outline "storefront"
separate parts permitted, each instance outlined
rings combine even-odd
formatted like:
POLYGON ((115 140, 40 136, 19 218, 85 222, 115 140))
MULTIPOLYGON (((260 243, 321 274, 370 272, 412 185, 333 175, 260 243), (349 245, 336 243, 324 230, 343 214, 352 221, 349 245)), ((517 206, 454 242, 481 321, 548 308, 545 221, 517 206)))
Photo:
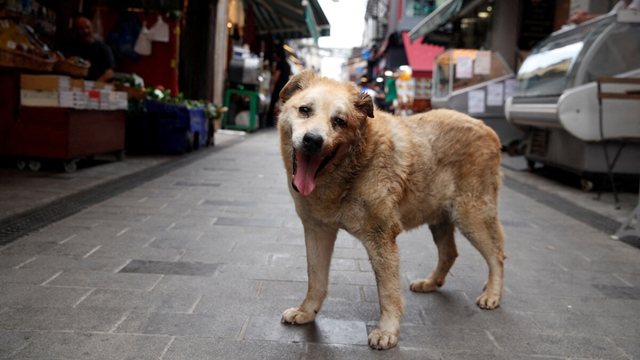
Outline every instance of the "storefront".
POLYGON ((314 38, 328 34, 328 22, 316 0, 300 2, 296 0, 264 1, 219 0, 212 2, 177 1, 157 2, 10 0, 0 4, 1 57, 0 79, 3 96, 0 100, 0 156, 14 158, 22 168, 31 163, 36 171, 41 160, 61 161, 66 171, 73 171, 78 159, 111 152, 121 158, 125 151, 181 153, 213 143, 213 120, 220 117, 233 45, 247 46, 262 58, 271 55, 271 48, 276 41, 302 37, 314 38), (112 69, 116 74, 109 83, 86 81, 88 63, 66 54, 67 43, 77 35, 72 27, 78 15, 86 16, 98 38, 103 39, 115 59, 112 69), (93 122, 86 119, 102 119, 93 122))

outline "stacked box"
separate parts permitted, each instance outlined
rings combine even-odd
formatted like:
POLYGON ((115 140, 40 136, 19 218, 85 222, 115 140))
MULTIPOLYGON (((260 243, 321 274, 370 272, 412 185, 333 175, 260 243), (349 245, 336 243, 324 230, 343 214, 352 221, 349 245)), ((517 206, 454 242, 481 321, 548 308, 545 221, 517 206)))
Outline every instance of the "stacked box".
POLYGON ((34 90, 24 89, 20 91, 21 97, 21 106, 47 107, 59 107, 59 93, 56 91, 50 91, 34 90))
POLYGON ((96 90, 88 90, 87 92, 86 90, 87 98, 87 109, 95 110, 99 110, 100 108, 100 91, 96 90))
POLYGON ((86 109, 88 106, 88 96, 87 92, 81 91, 61 91, 59 99, 59 106, 61 107, 79 109, 86 109))
POLYGON ((128 95, 126 92, 118 91, 112 91, 110 94, 110 98, 111 106, 112 110, 127 110, 128 108, 128 95))
POLYGON ((33 75, 23 74, 20 76, 21 96, 21 106, 34 106, 57 107, 59 106, 59 91, 70 91, 70 79, 68 76, 48 75, 33 75))
POLYGON ((48 91, 57 92, 70 90, 70 77, 66 76, 52 75, 34 75, 22 74, 20 77, 20 83, 21 89, 29 90, 48 91))
POLYGON ((97 110, 124 110, 128 109, 128 100, 126 92, 118 92, 114 91, 114 86, 111 84, 80 79, 73 79, 67 76, 49 75, 29 75, 23 74, 21 77, 21 105, 26 106, 39 106, 97 110))

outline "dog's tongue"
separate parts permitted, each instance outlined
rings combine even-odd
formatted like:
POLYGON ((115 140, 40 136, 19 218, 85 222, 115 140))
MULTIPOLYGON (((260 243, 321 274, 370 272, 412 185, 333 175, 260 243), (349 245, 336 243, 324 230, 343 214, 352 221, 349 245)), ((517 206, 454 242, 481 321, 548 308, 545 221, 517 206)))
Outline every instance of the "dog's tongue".
POLYGON ((296 172, 293 179, 293 183, 301 195, 307 196, 313 192, 316 186, 315 176, 321 162, 321 156, 311 156, 300 153, 296 153, 296 160, 297 164, 296 168, 296 172))

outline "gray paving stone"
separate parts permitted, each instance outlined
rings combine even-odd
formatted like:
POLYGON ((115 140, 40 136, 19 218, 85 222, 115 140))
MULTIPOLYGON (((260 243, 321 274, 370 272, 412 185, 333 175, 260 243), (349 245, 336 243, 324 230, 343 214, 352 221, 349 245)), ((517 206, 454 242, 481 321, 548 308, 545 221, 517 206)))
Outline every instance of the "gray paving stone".
MULTIPOLYGON (((465 351, 479 353, 492 353, 496 350, 496 346, 492 343, 484 330, 475 328, 444 326, 438 327, 406 324, 401 325, 401 332, 399 340, 404 347, 419 348, 434 348, 439 351, 444 352, 454 352, 465 351)), ((369 328, 372 329, 372 324, 369 324, 369 328)))
POLYGON ((534 355, 588 358, 627 359, 627 355, 610 340, 603 336, 585 336, 569 335, 565 334, 561 335, 534 331, 528 331, 528 329, 521 328, 517 331, 504 332, 495 330, 491 332, 497 344, 503 349, 509 353, 516 353, 534 355))
POLYGON ((33 258, 33 256, 29 255, 17 255, 3 254, 0 250, 0 269, 8 269, 16 267, 20 265, 33 258))
POLYGON ((2 284, 2 291, 0 291, 0 306, 15 307, 19 306, 34 307, 70 307, 74 305, 91 291, 91 289, 81 288, 73 288, 51 287, 35 285, 21 284, 2 284))
POLYGON ((245 339, 256 340, 267 340, 287 343, 294 342, 337 344, 367 345, 367 336, 365 322, 353 321, 337 320, 325 318, 317 318, 313 323, 302 325, 292 325, 282 324, 279 317, 251 317, 244 337, 245 339))
POLYGON ((123 273, 154 274, 171 275, 200 276, 208 277, 213 275, 216 271, 220 264, 209 263, 189 262, 180 261, 176 262, 160 261, 140 260, 134 259, 118 272, 123 273))
POLYGON ((32 333, 28 345, 16 354, 16 358, 29 359, 49 359, 53 358, 70 359, 103 359, 107 360, 116 359, 158 359, 164 349, 169 343, 171 338, 167 336, 158 336, 123 334, 87 333, 77 332, 69 333, 51 332, 32 333))
POLYGON ((80 308, 94 308, 117 309, 133 310, 147 312, 186 313, 191 312, 200 301, 200 295, 196 293, 170 292, 168 291, 148 291, 125 290, 101 289, 97 289, 93 291, 77 305, 80 308))
POLYGON ((215 223, 215 225, 222 226, 241 226, 275 228, 280 228, 282 225, 282 220, 275 219, 259 218, 251 218, 229 217, 219 217, 215 223))
POLYGON ((7 359, 20 350, 27 346, 30 339, 30 333, 26 332, 21 332, 0 330, 0 359, 7 359))
POLYGON ((118 289, 149 290, 161 279, 161 275, 153 274, 136 274, 114 273, 94 271, 83 271, 81 272, 64 272, 47 283, 48 286, 58 286, 81 287, 93 288, 118 289))
POLYGON ((637 341, 638 337, 615 337, 610 339, 623 351, 624 351, 629 358, 635 360, 640 359, 640 342, 637 341))
POLYGON ((205 359, 257 359, 280 360, 295 360, 300 359, 304 351, 304 344, 278 343, 267 341, 238 341, 207 338, 187 337, 177 337, 171 345, 162 360, 182 360, 205 359))
POLYGON ((123 317, 125 311, 119 310, 117 311, 98 308, 90 308, 78 309, 70 307, 59 308, 51 307, 20 307, 10 309, 7 311, 0 313, 0 328, 5 330, 22 331, 96 331, 109 332, 123 317))
MULTIPOLYGON (((307 282, 271 281, 263 281, 260 288, 259 297, 261 298, 274 299, 292 299, 301 301, 305 296, 308 286, 307 282)), ((358 286, 332 284, 328 290, 328 298, 335 300, 342 300, 354 303, 361 301, 360 292, 358 286)))
POLYGON ((262 281, 256 280, 228 280, 217 276, 209 277, 178 276, 174 275, 167 275, 154 287, 154 291, 180 293, 201 294, 209 298, 214 298, 227 297, 233 299, 256 298, 262 281))
POLYGON ((218 271, 218 276, 230 279, 243 279, 258 280, 307 281, 307 271, 303 269, 294 269, 270 266, 250 265, 226 264, 220 267, 218 271))
POLYGON ((126 259, 106 258, 91 256, 87 258, 80 257, 56 256, 40 255, 31 261, 20 267, 22 269, 53 269, 58 271, 63 270, 84 271, 82 270, 109 272, 114 272, 124 266, 130 260, 126 259))
POLYGON ((43 252, 51 249, 57 246, 59 242, 49 241, 31 241, 27 238, 23 238, 5 246, 1 251, 0 254, 5 255, 12 255, 33 256, 37 255, 43 252))
MULTIPOLYGON (((276 267, 290 267, 304 269, 306 270, 307 266, 307 262, 306 255, 298 255, 287 252, 276 252, 271 255, 269 265, 276 267)), ((359 270, 357 266, 356 260, 333 257, 331 263, 331 271, 355 271, 359 270)))
POLYGON ((160 249, 138 245, 112 244, 108 244, 101 247, 90 255, 93 257, 124 259, 154 260, 161 261, 177 261, 184 253, 184 251, 179 249, 160 249))
POLYGON ((352 359, 356 360, 363 359, 390 359, 409 360, 413 359, 420 360, 439 360, 443 358, 441 353, 434 349, 425 349, 407 348, 401 345, 386 351, 380 351, 374 350, 364 345, 318 344, 308 343, 302 359, 307 360, 331 360, 352 359))
POLYGON ((640 338, 640 330, 637 325, 637 319, 632 316, 620 317, 584 314, 569 310, 563 313, 551 312, 545 312, 529 313, 530 317, 539 329, 542 329, 547 332, 562 334, 597 336, 601 336, 605 334, 610 337, 631 337, 640 338))
POLYGON ((31 268, 32 269, 24 268, 18 269, 0 269, 0 284, 13 283, 31 284, 36 285, 41 284, 54 276, 57 272, 55 269, 31 268))
POLYGON ((205 337, 218 338, 235 339, 240 333, 244 324, 248 319, 248 317, 229 315, 220 315, 210 316, 199 314, 144 313, 133 313, 122 322, 115 331, 117 333, 126 333, 160 335, 205 337))
POLYGON ((186 249, 180 259, 184 261, 193 262, 213 262, 226 264, 249 265, 267 265, 269 260, 270 254, 265 252, 251 251, 246 252, 240 251, 234 251, 234 245, 232 241, 225 245, 230 248, 211 246, 200 250, 186 249))

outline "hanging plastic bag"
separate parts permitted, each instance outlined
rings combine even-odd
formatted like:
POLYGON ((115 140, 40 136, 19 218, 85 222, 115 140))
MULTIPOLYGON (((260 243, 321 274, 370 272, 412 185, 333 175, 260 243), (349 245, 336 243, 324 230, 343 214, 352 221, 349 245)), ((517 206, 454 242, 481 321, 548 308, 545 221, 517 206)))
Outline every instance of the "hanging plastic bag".
POLYGON ((158 19, 153 26, 149 29, 150 37, 151 41, 164 42, 170 42, 170 32, 169 25, 163 21, 162 17, 158 14, 158 19))
POLYGON ((144 24, 139 34, 135 44, 134 51, 140 55, 146 56, 151 55, 152 51, 152 45, 151 34, 150 30, 146 26, 146 24, 144 24))

